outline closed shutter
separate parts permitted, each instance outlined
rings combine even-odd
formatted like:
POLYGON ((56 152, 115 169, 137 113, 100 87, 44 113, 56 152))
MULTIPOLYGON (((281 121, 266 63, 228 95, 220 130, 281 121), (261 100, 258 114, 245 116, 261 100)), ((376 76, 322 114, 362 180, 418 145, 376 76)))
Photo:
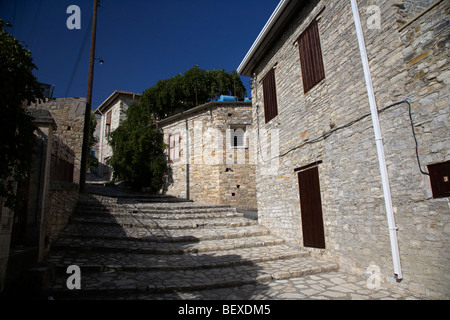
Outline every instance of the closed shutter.
POLYGON ((427 166, 429 172, 432 190, 433 194, 433 198, 439 198, 450 197, 450 161, 445 161, 447 162, 430 165, 427 166))
POLYGON ((274 69, 271 69, 264 78, 262 82, 263 82, 264 107, 265 113, 265 122, 268 122, 278 115, 277 104, 276 89, 275 78, 275 74, 274 69))
POLYGON ((181 150, 180 147, 181 138, 179 133, 172 135, 169 136, 169 161, 179 161, 180 159, 181 150))
POLYGON ((304 93, 306 93, 318 83, 325 78, 325 74, 322 55, 318 25, 317 21, 314 21, 302 34, 299 38, 298 45, 300 53, 300 57, 302 73, 302 77, 304 89, 304 93))

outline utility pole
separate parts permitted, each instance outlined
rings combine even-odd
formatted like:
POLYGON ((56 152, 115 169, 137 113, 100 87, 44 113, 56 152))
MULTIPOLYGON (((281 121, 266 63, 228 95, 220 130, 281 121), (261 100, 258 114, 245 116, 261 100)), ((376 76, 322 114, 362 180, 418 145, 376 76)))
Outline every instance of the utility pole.
POLYGON ((94 0, 91 41, 90 55, 89 68, 87 91, 85 112, 84 129, 82 151, 81 159, 80 176, 80 193, 85 193, 86 176, 87 168, 87 161, 89 150, 90 122, 92 96, 93 80, 94 68, 95 54, 96 32, 97 16, 98 0, 94 0))

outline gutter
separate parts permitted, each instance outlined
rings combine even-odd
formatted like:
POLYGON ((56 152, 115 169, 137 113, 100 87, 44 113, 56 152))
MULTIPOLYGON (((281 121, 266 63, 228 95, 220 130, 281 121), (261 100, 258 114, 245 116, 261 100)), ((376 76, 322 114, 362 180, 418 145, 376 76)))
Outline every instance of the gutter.
POLYGON ((398 228, 396 226, 391 197, 389 180, 385 158, 384 149, 378 115, 378 110, 375 98, 371 75, 369 65, 359 12, 356 0, 351 0, 351 4, 354 18, 358 41, 365 77, 367 91, 369 99, 377 149, 382 181, 389 232, 394 270, 395 278, 398 280, 403 279, 401 267, 397 235, 398 228))

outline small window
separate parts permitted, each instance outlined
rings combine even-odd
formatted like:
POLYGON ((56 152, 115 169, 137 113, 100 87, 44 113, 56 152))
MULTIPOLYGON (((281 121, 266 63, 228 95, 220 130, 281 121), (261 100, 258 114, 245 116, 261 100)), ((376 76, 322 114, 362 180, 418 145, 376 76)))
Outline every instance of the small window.
POLYGON ((240 148, 245 147, 245 127, 243 128, 238 127, 240 128, 232 128, 232 147, 236 148, 240 148))
POLYGON ((302 77, 304 89, 304 93, 306 93, 322 80, 325 78, 325 74, 319 34, 318 25, 317 21, 314 21, 301 35, 298 40, 298 45, 300 53, 300 58, 302 73, 302 77))
POLYGON ((275 74, 273 67, 266 75, 262 80, 263 84, 264 107, 265 115, 265 122, 267 123, 271 120, 278 115, 276 91, 275 74))
POLYGON ((450 197, 450 161, 429 165, 427 166, 429 172, 432 189, 433 194, 433 198, 439 198, 450 197))
POLYGON ((179 161, 180 159, 180 152, 181 154, 180 144, 181 138, 179 133, 173 135, 169 135, 169 161, 172 162, 179 161))

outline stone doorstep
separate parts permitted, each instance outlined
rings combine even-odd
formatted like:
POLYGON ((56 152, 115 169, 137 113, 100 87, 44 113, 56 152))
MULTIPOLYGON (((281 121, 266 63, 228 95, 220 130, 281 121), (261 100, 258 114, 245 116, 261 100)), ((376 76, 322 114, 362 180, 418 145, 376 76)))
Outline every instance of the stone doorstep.
POLYGON ((106 295, 110 294, 114 295, 138 293, 161 293, 177 291, 191 291, 232 287, 248 284, 265 283, 275 280, 296 278, 308 275, 334 271, 338 270, 338 265, 336 264, 307 257, 292 258, 294 259, 265 262, 229 267, 205 269, 199 271, 191 270, 136 273, 128 272, 108 272, 106 277, 101 273, 93 273, 86 276, 81 275, 81 290, 75 290, 71 292, 65 288, 66 277, 62 277, 57 280, 53 289, 50 293, 57 297, 66 295, 83 296, 106 295))

